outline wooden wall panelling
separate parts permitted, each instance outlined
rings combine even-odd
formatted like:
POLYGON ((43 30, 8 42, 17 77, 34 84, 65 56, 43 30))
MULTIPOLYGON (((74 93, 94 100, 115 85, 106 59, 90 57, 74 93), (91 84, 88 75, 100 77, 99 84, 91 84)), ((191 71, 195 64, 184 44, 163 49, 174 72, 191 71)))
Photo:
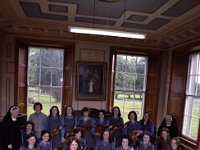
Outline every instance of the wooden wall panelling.
POLYGON ((150 112, 152 121, 155 123, 157 119, 157 111, 159 95, 160 79, 161 61, 162 53, 158 53, 158 54, 149 55, 148 58, 148 64, 147 81, 145 97, 144 112, 150 112))
POLYGON ((63 84, 64 82, 63 94, 62 109, 63 111, 61 112, 64 112, 64 108, 67 106, 72 106, 73 92, 73 88, 74 90, 73 85, 74 85, 73 82, 73 77, 74 69, 73 71, 74 65, 74 46, 70 46, 65 49, 64 56, 64 77, 63 84))
POLYGON ((171 74, 170 85, 168 102, 167 111, 168 113, 172 114, 175 118, 176 119, 179 130, 181 131, 182 127, 183 115, 185 99, 185 93, 187 76, 187 72, 189 55, 187 52, 176 52, 178 53, 173 52, 172 54, 172 58, 171 69, 172 67, 171 74))
POLYGON ((19 112, 26 113, 27 109, 27 103, 26 105, 27 99, 27 70, 28 52, 28 47, 25 47, 27 46, 17 44, 16 49, 17 54, 16 57, 16 70, 15 89, 15 105, 19 106, 20 110, 21 111, 19 112))
POLYGON ((115 85, 114 81, 115 73, 114 69, 116 64, 115 59, 116 61, 116 54, 114 50, 111 50, 110 55, 109 67, 110 69, 108 72, 109 76, 108 74, 108 82, 109 80, 107 87, 108 85, 107 96, 107 110, 111 111, 114 103, 114 85, 115 85))

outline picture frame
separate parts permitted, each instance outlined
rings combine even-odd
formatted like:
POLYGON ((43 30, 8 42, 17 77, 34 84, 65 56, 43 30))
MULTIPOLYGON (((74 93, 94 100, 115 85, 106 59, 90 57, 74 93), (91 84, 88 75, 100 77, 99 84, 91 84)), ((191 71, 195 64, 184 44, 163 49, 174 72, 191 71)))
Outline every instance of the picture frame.
POLYGON ((77 61, 77 64, 76 69, 77 67, 76 76, 76 99, 79 100, 99 101, 101 101, 105 100, 105 98, 106 92, 105 94, 106 84, 106 63, 98 62, 91 62, 77 61))

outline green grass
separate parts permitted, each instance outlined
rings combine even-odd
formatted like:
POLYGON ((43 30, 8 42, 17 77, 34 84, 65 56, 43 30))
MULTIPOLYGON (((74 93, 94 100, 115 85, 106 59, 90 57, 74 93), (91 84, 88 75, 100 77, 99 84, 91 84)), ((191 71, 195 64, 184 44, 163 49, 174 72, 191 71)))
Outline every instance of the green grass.
POLYGON ((200 103, 198 99, 194 100, 194 101, 192 113, 193 118, 191 120, 191 125, 190 136, 195 139, 197 139, 198 131, 199 122, 200 110, 200 103))
MULTIPOLYGON (((43 104, 43 108, 42 112, 46 114, 47 116, 49 115, 49 111, 52 106, 58 106, 59 110, 61 110, 61 104, 60 102, 56 102, 55 98, 51 96, 51 100, 50 97, 50 95, 42 93, 43 94, 38 95, 37 93, 29 92, 28 95, 29 93, 29 98, 32 97, 34 101, 35 102, 39 102, 43 104)), ((33 104, 28 104, 27 110, 27 114, 28 116, 33 113, 34 113, 33 106, 33 104)))
POLYGON ((138 118, 138 119, 142 118, 141 110, 142 108, 142 101, 136 100, 125 100, 127 101, 119 100, 115 100, 114 102, 114 106, 118 106, 120 108, 122 116, 124 120, 124 122, 128 121, 128 117, 127 117, 129 112, 133 110, 136 111, 138 118))

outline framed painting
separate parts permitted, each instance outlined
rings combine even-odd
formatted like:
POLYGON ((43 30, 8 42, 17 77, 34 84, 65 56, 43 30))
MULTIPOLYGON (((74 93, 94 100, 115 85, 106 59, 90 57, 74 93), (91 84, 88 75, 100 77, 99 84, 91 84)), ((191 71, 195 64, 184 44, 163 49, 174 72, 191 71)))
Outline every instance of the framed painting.
POLYGON ((77 62, 76 83, 76 99, 79 100, 101 100, 99 101, 105 100, 105 96, 106 80, 105 81, 106 73, 106 63, 96 62, 87 62, 79 61, 77 62))

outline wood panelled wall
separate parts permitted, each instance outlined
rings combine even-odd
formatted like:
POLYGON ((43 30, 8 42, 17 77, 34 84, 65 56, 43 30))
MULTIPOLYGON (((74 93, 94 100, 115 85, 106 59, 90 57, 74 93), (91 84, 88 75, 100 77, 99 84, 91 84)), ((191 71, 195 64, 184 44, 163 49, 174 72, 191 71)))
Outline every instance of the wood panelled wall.
POLYGON ((147 81, 145 97, 145 101, 144 110, 146 112, 150 112, 151 116, 151 118, 155 124, 157 120, 158 103, 159 95, 160 80, 161 72, 160 73, 161 67, 161 53, 157 54, 151 55, 148 56, 148 64, 147 81))
MULTIPOLYGON (((61 109, 65 110, 63 109, 67 106, 72 106, 73 92, 73 74, 74 70, 73 72, 74 66, 74 46, 69 46, 71 47, 66 48, 64 54, 64 81, 63 79, 64 83, 63 93, 62 106, 63 108, 61 109)), ((65 111, 61 111, 63 112, 65 111)))
POLYGON ((168 107, 167 111, 175 117, 179 129, 182 129, 182 121, 184 108, 185 98, 185 93, 187 77, 188 64, 189 54, 187 53, 181 53, 173 52, 172 55, 172 61, 171 66, 172 64, 171 71, 171 77, 169 93, 168 102, 168 107))
POLYGON ((26 113, 27 107, 27 76, 28 54, 28 48, 27 46, 17 45, 16 48, 17 55, 16 56, 16 67, 15 86, 15 105, 19 106, 20 112, 26 113))

